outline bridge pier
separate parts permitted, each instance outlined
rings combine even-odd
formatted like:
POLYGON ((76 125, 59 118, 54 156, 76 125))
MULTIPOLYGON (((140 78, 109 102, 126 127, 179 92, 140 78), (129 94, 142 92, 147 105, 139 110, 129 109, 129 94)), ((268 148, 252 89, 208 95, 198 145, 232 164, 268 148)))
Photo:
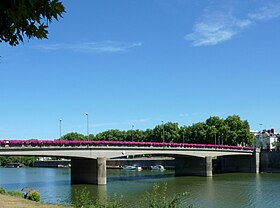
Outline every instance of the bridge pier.
POLYGON ((252 171, 252 172, 259 173, 260 171, 260 149, 256 149, 253 155, 253 160, 255 164, 255 166, 253 170, 252 171))
POLYGON ((86 158, 80 159, 82 158, 75 158, 71 159, 71 184, 91 184, 102 185, 106 185, 107 182, 106 177, 106 158, 104 157, 100 157, 96 159, 90 159, 86 158))
POLYGON ((175 157, 175 175, 178 176, 189 176, 187 175, 203 176, 212 177, 213 173, 212 172, 212 158, 211 156, 203 157, 205 158, 200 157, 196 157, 187 156, 183 157, 175 157))
POLYGON ((254 173, 259 173, 260 163, 260 154, 259 150, 256 150, 251 156, 245 155, 231 155, 218 157, 217 161, 218 167, 217 171, 222 173, 229 172, 235 172, 254 173))

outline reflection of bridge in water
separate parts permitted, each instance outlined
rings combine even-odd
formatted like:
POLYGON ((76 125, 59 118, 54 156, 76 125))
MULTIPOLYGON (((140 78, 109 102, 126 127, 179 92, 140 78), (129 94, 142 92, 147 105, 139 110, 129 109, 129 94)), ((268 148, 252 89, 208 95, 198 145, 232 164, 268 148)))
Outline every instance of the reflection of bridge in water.
POLYGON ((252 148, 221 145, 199 144, 163 143, 145 142, 127 142, 105 141, 52 141, 30 140, 27 141, 17 140, 11 141, 0 141, 0 156, 29 156, 56 157, 71 158, 71 183, 107 184, 106 173, 106 159, 137 155, 155 155, 166 156, 175 158, 175 176, 182 176, 193 175, 204 176, 213 176, 212 160, 215 159, 221 168, 220 172, 259 172, 259 152, 252 148))

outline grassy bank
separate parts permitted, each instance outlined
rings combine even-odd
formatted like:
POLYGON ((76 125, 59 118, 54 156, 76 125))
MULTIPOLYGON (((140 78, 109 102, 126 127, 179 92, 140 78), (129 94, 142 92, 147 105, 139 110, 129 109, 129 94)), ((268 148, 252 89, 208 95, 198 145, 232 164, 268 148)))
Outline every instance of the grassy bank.
POLYGON ((3 208, 39 208, 69 208, 69 207, 61 205, 53 205, 36 202, 28 200, 18 197, 11 196, 2 194, 0 194, 0 207, 3 208))

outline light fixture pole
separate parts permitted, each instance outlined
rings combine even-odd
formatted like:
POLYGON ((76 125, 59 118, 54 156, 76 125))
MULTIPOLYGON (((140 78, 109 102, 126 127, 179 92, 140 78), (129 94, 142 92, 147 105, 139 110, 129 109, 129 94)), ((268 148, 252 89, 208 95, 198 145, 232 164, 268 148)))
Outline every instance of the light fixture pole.
POLYGON ((215 146, 216 144, 216 129, 215 125, 213 126, 214 130, 215 142, 215 146))
POLYGON ((59 119, 60 127, 60 139, 62 135, 62 119, 59 119))
POLYGON ((259 126, 260 124, 260 132, 262 132, 262 125, 264 124, 260 123, 259 126))
POLYGON ((165 142, 164 133, 164 121, 162 119, 161 123, 162 121, 162 141, 165 142))
POLYGON ((90 114, 87 113, 85 114, 87 118, 87 136, 89 136, 89 122, 88 115, 90 114))
POLYGON ((134 125, 132 124, 131 137, 132 143, 134 139, 133 138, 133 131, 134 125))
POLYGON ((262 138, 263 140, 262 135, 262 130, 263 132, 262 125, 264 124, 260 123, 259 126, 260 124, 260 131, 259 138, 261 146, 260 144, 261 148, 263 145, 263 143, 262 138))
POLYGON ((185 130, 184 128, 183 131, 183 144, 184 142, 185 130))

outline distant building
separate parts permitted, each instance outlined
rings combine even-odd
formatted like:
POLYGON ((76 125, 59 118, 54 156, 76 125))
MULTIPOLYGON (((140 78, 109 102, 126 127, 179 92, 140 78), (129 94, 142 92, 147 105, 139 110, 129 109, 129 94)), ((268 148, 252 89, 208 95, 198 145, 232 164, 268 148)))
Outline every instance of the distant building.
POLYGON ((275 132, 274 133, 274 129, 267 130, 265 129, 261 131, 260 130, 257 134, 256 132, 256 138, 253 144, 254 147, 263 149, 270 150, 273 148, 274 148, 274 143, 279 141, 278 140, 278 139, 275 132))

